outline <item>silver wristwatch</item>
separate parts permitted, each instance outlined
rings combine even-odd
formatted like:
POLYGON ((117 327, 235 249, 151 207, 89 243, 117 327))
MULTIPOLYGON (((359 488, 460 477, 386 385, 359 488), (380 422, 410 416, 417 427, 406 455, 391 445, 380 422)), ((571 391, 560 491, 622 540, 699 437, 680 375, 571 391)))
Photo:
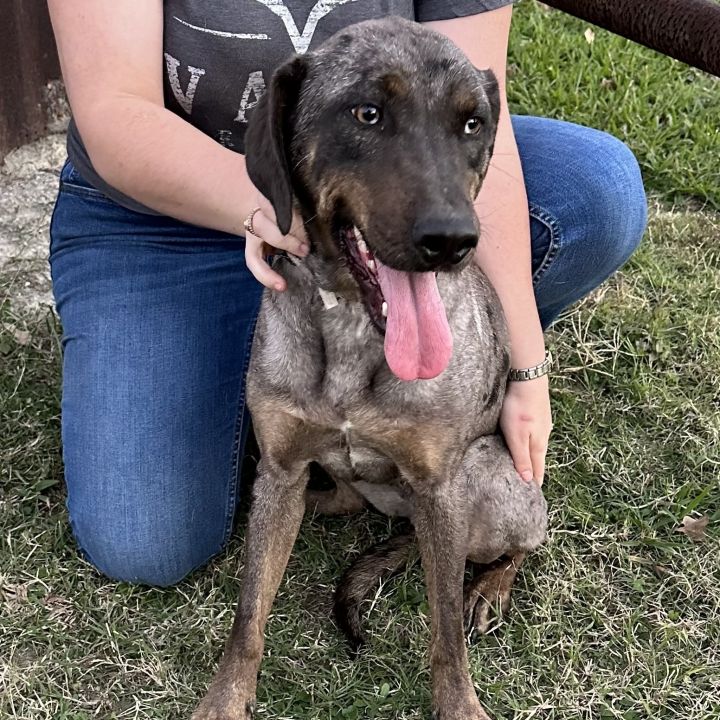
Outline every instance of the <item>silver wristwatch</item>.
POLYGON ((549 350, 546 352, 544 361, 536 366, 524 369, 517 369, 511 368, 508 377, 509 381, 523 381, 532 380, 548 374, 551 370, 553 358, 549 350))

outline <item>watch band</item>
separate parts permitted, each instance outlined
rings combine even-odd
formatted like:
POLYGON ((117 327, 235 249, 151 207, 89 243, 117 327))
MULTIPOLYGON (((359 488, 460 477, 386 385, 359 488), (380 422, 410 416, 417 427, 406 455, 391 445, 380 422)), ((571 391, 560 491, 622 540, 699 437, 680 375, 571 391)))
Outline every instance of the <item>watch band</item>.
POLYGON ((553 358, 549 350, 546 352, 544 361, 537 365, 529 368, 521 369, 517 369, 511 368, 508 377, 509 381, 523 381, 532 380, 548 374, 551 370, 553 358))

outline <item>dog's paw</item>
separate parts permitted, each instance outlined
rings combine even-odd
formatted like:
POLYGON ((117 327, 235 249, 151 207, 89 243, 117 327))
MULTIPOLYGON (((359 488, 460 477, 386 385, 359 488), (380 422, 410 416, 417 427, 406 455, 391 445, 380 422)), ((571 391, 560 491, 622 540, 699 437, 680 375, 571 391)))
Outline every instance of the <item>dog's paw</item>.
POLYGON ((442 710, 434 710, 431 716, 431 720, 492 720, 484 711, 479 702, 475 701, 474 703, 464 704, 453 707, 449 707, 442 710))
POLYGON ((433 687, 433 707, 432 720, 491 720, 482 707, 475 692, 472 682, 468 673, 457 668, 455 672, 446 677, 442 672, 435 676, 433 687))
POLYGON ((229 697, 228 693, 220 692, 215 692, 211 689, 193 714, 191 720, 253 720, 255 716, 255 701, 229 697))
POLYGON ((480 634, 487 634, 497 627, 498 622, 509 611, 511 598, 511 586, 504 582, 502 577, 495 569, 482 574, 468 583, 465 588, 464 597, 464 620, 466 635, 471 642, 480 634))
POLYGON ((483 593, 466 600, 465 607, 465 628, 468 639, 472 642, 479 634, 487 634, 497 628, 499 622, 508 611, 510 606, 510 592, 487 597, 483 593))

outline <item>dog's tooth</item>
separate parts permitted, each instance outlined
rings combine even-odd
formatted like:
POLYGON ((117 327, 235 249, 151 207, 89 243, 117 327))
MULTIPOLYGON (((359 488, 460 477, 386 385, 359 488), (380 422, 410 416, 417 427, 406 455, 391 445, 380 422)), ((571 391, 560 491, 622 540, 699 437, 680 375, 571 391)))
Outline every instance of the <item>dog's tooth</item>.
POLYGON ((364 238, 361 232, 357 227, 358 226, 353 226, 353 230, 356 242, 358 249, 361 253, 368 254, 368 249, 366 242, 365 244, 364 238))
POLYGON ((383 302, 382 305, 382 313, 383 317, 387 317, 388 313, 388 306, 387 302, 383 302))
POLYGON ((369 269, 373 272, 375 272, 376 268, 376 264, 374 260, 371 259, 366 262, 368 269, 369 269))

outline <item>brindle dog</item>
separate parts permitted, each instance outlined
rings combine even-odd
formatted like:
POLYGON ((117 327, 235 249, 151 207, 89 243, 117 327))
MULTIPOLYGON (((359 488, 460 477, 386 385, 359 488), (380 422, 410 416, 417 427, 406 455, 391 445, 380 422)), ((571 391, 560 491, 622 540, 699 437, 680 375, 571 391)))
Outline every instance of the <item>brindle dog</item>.
POLYGON ((289 284, 286 293, 265 292, 257 325, 247 384, 247 396, 261 455, 247 530, 243 587, 231 635, 215 679, 194 716, 195 720, 245 720, 253 715, 265 624, 307 505, 328 511, 364 507, 365 498, 393 513, 403 506, 412 517, 427 583, 432 619, 431 662, 434 716, 442 720, 485 720, 468 672, 463 623, 463 577, 466 558, 486 563, 505 555, 511 559, 476 587, 477 594, 506 596, 521 556, 544 540, 547 508, 539 488, 518 478, 504 443, 495 435, 509 366, 506 325, 496 293, 471 259, 480 233, 473 205, 490 162, 500 107, 497 83, 491 71, 478 71, 449 40, 414 23, 393 18, 361 23, 340 32, 315 51, 295 57, 276 71, 269 89, 256 108, 247 135, 247 162, 251 179, 275 207, 280 231, 289 232, 294 201, 302 216, 312 247, 305 260, 285 258, 275 264, 289 284), (337 482, 337 489, 305 499, 311 461, 319 462, 337 482))

